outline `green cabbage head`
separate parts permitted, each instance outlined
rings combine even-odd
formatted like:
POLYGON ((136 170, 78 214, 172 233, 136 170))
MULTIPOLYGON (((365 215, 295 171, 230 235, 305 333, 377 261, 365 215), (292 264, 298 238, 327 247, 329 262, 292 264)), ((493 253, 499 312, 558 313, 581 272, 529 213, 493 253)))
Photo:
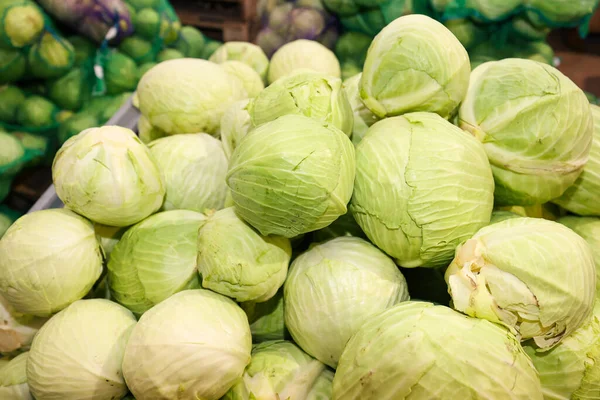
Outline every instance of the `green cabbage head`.
POLYGON ((543 400, 539 377, 531 362, 514 336, 501 327, 484 320, 466 317, 446 307, 423 302, 404 302, 369 320, 352 338, 344 350, 333 381, 333 398, 348 400, 389 400, 409 398, 413 400, 496 399, 543 400))
POLYGON ((592 252, 585 240, 566 227, 556 222, 535 218, 512 218, 485 227, 457 248, 455 258, 447 269, 445 276, 453 302, 454 308, 471 316, 489 320, 506 326, 522 340, 533 339, 533 343, 543 351, 550 349, 581 326, 591 314, 596 291, 596 272, 592 252))
POLYGON ((365 240, 353 237, 340 237, 310 248, 293 262, 284 287, 284 307, 285 323, 296 343, 309 354, 333 368, 337 366, 341 354, 349 339, 367 320, 395 304, 409 299, 406 281, 394 262, 380 250, 365 240))
POLYGON ((596 301, 592 317, 586 324, 564 339, 560 344, 550 351, 541 353, 531 346, 524 346, 525 350, 532 360, 539 373, 545 399, 595 399, 600 397, 600 302, 596 301))
MULTIPOLYGON (((251 361, 245 371, 241 381, 232 387, 222 400, 284 399, 289 400, 310 400, 309 394, 326 370, 326 366, 305 353, 293 343, 288 341, 279 340, 262 343, 253 347, 251 361)), ((329 383, 331 392, 331 381, 329 383)), ((311 398, 317 400, 316 396, 311 398)))
POLYGON ((279 48, 272 56, 268 74, 268 80, 270 84, 281 78, 289 75, 296 70, 306 69, 310 69, 323 74, 335 77, 340 78, 341 74, 341 70, 339 62, 334 53, 326 47, 315 41, 300 39, 288 43, 279 48))
POLYGON ((205 133, 185 134, 174 135, 158 139, 149 144, 149 149, 163 175, 166 187, 166 195, 163 210, 186 209, 201 212, 223 208, 227 189, 225 178, 227 171, 227 161, 221 141, 205 133))
POLYGON ((27 378, 31 394, 38 399, 51 399, 74 400, 87 399, 94 400, 119 399, 125 396, 128 390, 123 378, 122 367, 123 356, 127 342, 136 321, 132 313, 120 305, 105 299, 79 300, 53 317, 42 328, 34 338, 27 363, 27 378))
POLYGON ((568 188, 561 197, 553 200, 554 203, 576 214, 586 216, 600 216, 600 107, 594 105, 590 105, 592 113, 594 127, 593 130, 593 138, 588 160, 582 172, 573 185, 568 188))
POLYGON ((208 60, 220 64, 229 61, 240 61, 252 67, 259 75, 265 84, 267 81, 267 74, 269 66, 269 61, 263 50, 258 46, 252 43, 235 41, 231 41, 220 45, 208 60))
POLYGON ((256 71, 246 64, 240 61, 227 61, 221 64, 222 68, 232 77, 239 80, 246 93, 246 98, 255 98, 264 88, 264 84, 261 78, 256 71))
POLYGON ((127 230, 112 252, 108 265, 108 274, 111 293, 115 300, 136 314, 141 315, 155 305, 181 290, 199 288, 200 284, 196 266, 196 240, 198 231, 207 218, 202 214, 186 210, 174 210, 155 214, 127 230))
POLYGON ((225 111, 221 120, 221 130, 220 132, 223 149, 227 158, 230 158, 234 150, 238 145, 243 137, 245 137, 252 127, 252 123, 250 115, 248 111, 249 100, 245 99, 234 103, 225 111))
POLYGON ((286 115, 262 125, 243 139, 232 155, 226 179, 238 214, 264 236, 274 234, 289 238, 325 227, 347 211, 347 205, 352 193, 355 171, 354 148, 346 134, 334 127, 304 116, 286 115))
POLYGON ((86 295, 102 272, 102 255, 92 224, 86 219, 67 209, 48 209, 27 214, 17 220, 7 231, 0 242, 0 294, 20 313, 45 317, 53 314, 86 295))
POLYGON ((543 63, 522 59, 506 59, 482 64, 473 71, 468 92, 459 112, 459 125, 482 142, 491 164, 496 184, 495 201, 498 205, 530 205, 544 203, 560 196, 575 182, 587 162, 592 140, 593 126, 589 103, 583 91, 556 69, 543 63))
POLYGON ((106 126, 98 128, 90 128, 67 140, 57 153, 52 166, 53 179, 58 196, 67 207, 97 223, 113 226, 128 226, 140 221, 156 211, 162 206, 165 194, 165 184, 160 170, 149 150, 130 129, 114 126, 106 126))
POLYGON ((357 147, 357 169, 354 192, 350 208, 355 219, 372 242, 391 256, 403 267, 446 267, 452 259, 455 247, 489 223, 493 205, 494 182, 488 161, 482 146, 472 137, 434 113, 411 113, 401 116, 388 118, 374 124, 357 147))
POLYGON ((151 125, 169 134, 206 132, 213 135, 218 132, 220 120, 225 109, 233 102, 244 99, 246 95, 238 80, 233 80, 226 71, 216 64, 205 60, 184 58, 167 61, 159 64, 144 74, 137 88, 141 113, 147 118, 151 125))
POLYGON ((352 134, 353 122, 352 110, 346 93, 342 88, 342 81, 338 78, 331 77, 320 73, 310 71, 296 74, 278 80, 265 89, 250 103, 249 110, 254 126, 258 126, 274 120, 283 115, 292 114, 303 115, 337 127, 349 136, 352 134))
POLYGON ((29 353, 25 352, 8 361, 5 365, 0 364, 0 398, 8 400, 33 400, 27 382, 27 373, 26 371, 27 361, 29 353))
POLYGON ((292 251, 289 239, 277 236, 262 236, 253 228, 237 216, 232 206, 217 212, 209 218, 199 231, 197 246, 198 253, 197 262, 198 270, 202 277, 202 283, 203 287, 232 298, 239 302, 265 302, 274 296, 285 280, 292 251))
POLYGON ((352 141, 356 146, 367 133, 369 127, 380 119, 368 108, 364 104, 360 95, 359 85, 362 74, 361 72, 344 81, 342 86, 347 95, 353 114, 353 118, 352 141))
POLYGON ((600 297, 600 218, 590 217, 565 216, 557 220, 558 222, 568 227, 588 242, 592 251, 593 256, 596 267, 596 283, 597 297, 600 297))
POLYGON ((172 296, 145 313, 134 328, 127 346, 123 362, 123 373, 128 386, 136 399, 179 398, 218 400, 242 377, 245 367, 250 363, 252 340, 247 318, 242 309, 230 299, 217 293, 202 289, 183 291, 172 296))
POLYGON ((398 18, 389 24, 375 37, 368 51, 360 84, 360 94, 366 106, 376 115, 381 118, 417 111, 425 111, 437 113, 445 118, 450 117, 463 99, 469 85, 470 63, 466 50, 454 35, 440 23, 426 16, 414 14, 398 18))

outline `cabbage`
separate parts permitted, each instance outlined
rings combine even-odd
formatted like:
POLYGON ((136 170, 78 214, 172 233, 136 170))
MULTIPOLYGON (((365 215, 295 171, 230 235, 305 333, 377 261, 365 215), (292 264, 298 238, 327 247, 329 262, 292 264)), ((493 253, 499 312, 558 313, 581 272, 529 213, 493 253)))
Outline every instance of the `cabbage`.
POLYGON ((404 302, 369 320, 352 338, 344 350, 333 381, 333 398, 348 400, 403 399, 426 400, 433 399, 446 400, 487 398, 496 399, 542 400, 543 396, 536 370, 514 336, 498 326, 487 321, 466 317, 445 307, 421 302, 404 302))
POLYGON ((58 112, 57 106, 45 98, 34 94, 23 101, 18 108, 16 118, 18 124, 24 127, 39 128, 47 127, 51 125, 55 124, 56 116, 58 112))
POLYGON ((217 400, 227 392, 241 377, 251 357, 251 334, 246 315, 231 299, 207 290, 200 289, 184 291, 176 294, 154 307, 143 315, 133 330, 125 352, 123 363, 123 371, 128 387, 136 398, 199 398, 207 400, 217 400))
POLYGON ((110 256, 116 245, 120 240, 128 228, 129 227, 115 227, 99 224, 94 224, 94 228, 96 235, 98 241, 100 245, 106 262, 110 259, 110 256))
POLYGON ((34 2, 26 1, 5 1, 0 6, 0 27, 1 37, 4 42, 4 47, 9 47, 20 48, 33 43, 42 33, 44 29, 44 16, 43 12, 34 2))
POLYGON ((27 68, 27 61, 25 56, 19 51, 12 49, 4 49, 0 48, 0 84, 15 82, 21 79, 25 75, 27 68))
POLYGON ((325 366, 305 353, 293 343, 288 341, 268 341, 255 346, 252 351, 252 359, 240 381, 229 390, 222 400, 284 399, 291 400, 309 400, 309 392, 313 389, 321 375, 325 370, 325 366))
POLYGON ((98 118, 92 114, 85 111, 75 114, 62 123, 59 127, 57 136, 60 144, 62 144, 72 137, 75 136, 81 132, 99 125, 98 118))
POLYGON ((73 46, 75 53, 75 65, 80 66, 87 61, 92 59, 96 54, 97 49, 95 44, 86 38, 82 36, 72 36, 67 39, 73 46))
POLYGON ((568 227, 588 242, 592 251, 594 262, 596 266, 596 285, 597 297, 600 297, 600 218, 567 216, 558 219, 558 222, 568 227))
POLYGON ((525 346, 524 349, 531 358, 540 376, 544 398, 551 399, 590 399, 597 398, 600 394, 600 364, 596 363, 600 356, 600 302, 596 302, 592 318, 584 325, 566 338, 556 347, 549 352, 541 353, 531 346, 525 346))
POLYGON ((108 274, 111 293, 115 300, 136 314, 141 315, 152 307, 176 293, 186 289, 200 288, 200 284, 196 266, 196 240, 198 232, 206 218, 203 214, 185 210, 175 210, 156 214, 135 225, 126 232, 114 248, 108 264, 108 274))
POLYGON ((14 135, 0 131, 0 175, 9 175, 18 171, 22 164, 19 161, 24 157, 25 153, 24 148, 18 139, 14 135))
POLYGON ((195 134, 175 135, 155 140, 149 144, 150 151, 163 175, 166 187, 166 195, 163 209, 167 210, 180 209, 186 209, 201 212, 223 208, 227 189, 225 179, 227 171, 227 161, 221 142, 208 134, 195 134))
POLYGON ((167 134, 159 129, 151 125, 149 121, 145 116, 141 115, 139 118, 137 127, 140 140, 147 145, 153 141, 167 136, 167 134))
POLYGON ((259 47, 263 50, 268 57, 272 57, 272 56, 276 51, 278 49, 286 43, 285 39, 280 35, 276 32, 268 28, 263 28, 258 34, 256 38, 256 42, 259 47))
POLYGON ((340 79, 331 77, 320 73, 310 72, 303 72, 287 77, 281 78, 262 91, 250 104, 249 110, 254 126, 259 126, 267 122, 272 121, 283 115, 291 114, 304 115, 324 123, 330 123, 350 136, 352 132, 353 123, 352 112, 346 93, 342 88, 342 83, 340 79))
POLYGON ((124 39, 119 46, 119 51, 130 57, 138 64, 142 64, 154 61, 156 55, 156 51, 153 47, 151 42, 143 38, 136 36, 132 36, 124 39))
POLYGON ((468 92, 459 112, 459 123, 462 128, 470 132, 483 143, 492 167, 496 184, 495 201, 498 205, 527 205, 540 204, 561 196, 575 181, 582 171, 587 160, 591 145, 593 126, 589 103, 583 92, 563 74, 549 65, 522 59, 507 59, 500 61, 482 64, 473 71, 468 92))
POLYGON ((88 129, 66 141, 56 155, 52 168, 53 178, 57 194, 67 207, 97 223, 114 226, 129 226, 157 211, 162 205, 165 193, 165 184, 161 173, 152 155, 131 130, 114 126, 88 129))
POLYGON ((232 155, 226 180, 239 215, 263 235, 275 234, 289 238, 325 227, 347 211, 346 205, 351 196, 355 172, 354 149, 348 137, 341 131, 330 125, 324 126, 319 122, 307 117, 296 115, 286 115, 262 125, 243 139, 232 155))
POLYGON ((91 96, 91 86, 89 78, 83 68, 73 68, 70 72, 59 78, 48 83, 48 97, 61 108, 75 111, 80 109, 84 103, 88 101, 91 96))
POLYGON ((350 208, 355 219, 372 242, 395 259, 399 265, 407 268, 423 266, 430 267, 445 267, 452 259, 455 247, 489 223, 493 205, 493 194, 494 184, 489 164, 482 146, 472 137, 433 113, 411 113, 403 116, 388 118, 374 124, 357 147, 357 169, 354 192, 350 208))
POLYGON ((4 354, 28 350, 35 335, 47 319, 24 314, 17 312, 14 308, 4 297, 0 295, 0 353, 4 354))
POLYGON ((119 94, 123 92, 135 90, 138 82, 137 66, 134 60, 126 55, 118 52, 114 52, 109 55, 104 68, 104 77, 106 84, 107 94, 119 94))
POLYGON ((600 114, 600 106, 591 105, 594 128, 593 129, 593 138, 588 160, 582 172, 573 185, 569 187, 561 197, 553 200, 553 202, 573 213, 585 216, 600 216, 600 114))
POLYGON ((84 398, 92 400, 121 399, 127 392, 127 387, 123 378, 121 365, 126 344, 136 321, 131 312, 117 304, 104 299, 93 299, 77 301, 50 319, 40 330, 34 338, 27 363, 27 379, 32 395, 38 399, 80 400, 84 398))
POLYGON ((405 279, 391 259, 381 251, 363 239, 352 237, 340 237, 313 247, 294 260, 284 287, 284 306, 285 324, 295 341, 305 351, 327 365, 336 368, 340 356, 350 337, 370 318, 399 302, 408 300, 409 296, 405 279))
POLYGON ((49 316, 81 298, 88 292, 102 272, 102 254, 91 223, 82 217, 66 209, 52 209, 29 213, 20 218, 9 228, 0 242, 0 293, 20 313, 42 316, 49 316))
POLYGON ((225 109, 232 103, 245 98, 244 92, 238 85, 234 85, 228 74, 216 64, 207 61, 196 59, 179 59, 164 62, 151 69, 140 81, 137 91, 139 97, 140 111, 149 121, 152 125, 168 134, 204 132, 215 135, 218 131, 220 120, 225 109))
POLYGON ((221 64, 223 69, 233 78, 239 80, 246 93, 245 97, 252 98, 256 97, 264 88, 263 82, 260 76, 248 65, 239 61, 227 61, 221 64))
POLYGON ((157 63, 160 63, 169 60, 184 58, 184 54, 179 51, 175 49, 165 48, 167 49, 164 49, 158 53, 156 59, 157 63))
POLYGON ((375 37, 368 51, 360 83, 360 94, 366 106, 376 115, 381 118, 416 111, 434 112, 445 118, 450 117, 463 99, 468 88, 470 69, 469 58, 465 49, 454 35, 440 23, 424 15, 407 15, 399 18, 390 23, 375 37))
POLYGON ((582 325, 590 317, 596 290, 596 271, 590 247, 581 237, 559 223, 535 218, 512 218, 485 227, 457 248, 455 258, 447 269, 445 277, 452 297, 454 308, 469 315, 505 325, 522 340, 533 339, 533 343, 543 351, 549 350, 582 325))
POLYGON ((310 40, 300 39, 288 43, 282 46, 272 57, 268 75, 268 80, 270 84, 282 77, 287 76, 296 70, 306 69, 310 69, 323 74, 339 78, 341 77, 340 65, 334 53, 321 44, 310 40))
POLYGON ((24 93, 18 87, 14 86, 7 85, 0 87, 0 121, 6 123, 12 123, 16 121, 17 111, 26 98, 24 93))
POLYGON ((245 100, 242 100, 232 104, 224 113, 221 119, 221 139, 226 157, 229 159, 243 137, 245 137, 252 127, 252 123, 250 115, 248 111, 249 99, 245 100))
POLYGON ((267 72, 269 65, 269 61, 262 49, 258 46, 252 43, 231 41, 220 46, 210 57, 210 61, 220 64, 229 61, 240 61, 248 65, 254 69, 266 84, 267 72))
POLYGON ((148 40, 153 40, 158 34, 160 30, 160 16, 157 11, 151 8, 144 8, 138 10, 132 20, 134 27, 135 33, 148 40))
POLYGON ((196 28, 192 26, 185 26, 181 28, 179 40, 175 44, 176 49, 189 58, 202 58, 202 51, 205 45, 205 39, 202 33, 196 28))
POLYGON ((43 79, 60 77, 67 72, 73 67, 75 59, 75 52, 73 46, 65 39, 53 33, 45 32, 38 41, 31 46, 28 53, 28 61, 29 71, 33 77, 43 79))
POLYGON ((7 400, 33 400, 27 382, 26 366, 27 366, 28 353, 24 353, 17 356, 3 365, 0 363, 0 397, 7 400))
POLYGON ((198 270, 202 277, 202 286, 213 291, 230 297, 239 302, 264 302, 273 297, 285 280, 292 251, 290 241, 285 238, 274 236, 262 236, 238 217, 235 212, 233 206, 217 212, 208 219, 205 225, 201 227, 198 236, 198 253, 197 262, 198 270))
POLYGON ((360 96, 359 84, 361 77, 361 72, 344 81, 342 86, 347 96, 353 112, 353 121, 352 141, 356 146, 367 133, 369 127, 379 120, 364 104, 360 96))

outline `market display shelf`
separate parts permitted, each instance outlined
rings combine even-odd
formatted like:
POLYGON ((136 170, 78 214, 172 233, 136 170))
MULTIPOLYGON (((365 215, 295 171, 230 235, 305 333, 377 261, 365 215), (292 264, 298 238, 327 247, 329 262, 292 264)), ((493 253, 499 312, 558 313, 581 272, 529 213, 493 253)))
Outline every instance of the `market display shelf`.
MULTIPOLYGON (((105 125, 114 125, 128 128, 134 131, 137 131, 137 124, 140 114, 138 110, 132 105, 132 98, 130 98, 113 116, 105 125)), ((64 205, 58 197, 55 190, 54 185, 51 185, 28 211, 29 213, 46 209, 58 208, 62 208, 64 205)))

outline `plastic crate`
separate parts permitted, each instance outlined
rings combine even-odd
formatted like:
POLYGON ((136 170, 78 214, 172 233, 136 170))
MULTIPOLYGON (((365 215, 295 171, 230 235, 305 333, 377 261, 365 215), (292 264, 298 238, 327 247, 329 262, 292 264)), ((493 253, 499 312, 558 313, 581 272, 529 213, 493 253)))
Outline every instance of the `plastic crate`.
MULTIPOLYGON (((128 128, 137 133, 137 123, 141 113, 133 106, 131 97, 113 116, 105 125, 114 125, 128 128)), ((27 213, 46 209, 59 208, 65 207, 64 205, 58 197, 55 190, 54 185, 51 185, 42 195, 30 209, 27 213)))

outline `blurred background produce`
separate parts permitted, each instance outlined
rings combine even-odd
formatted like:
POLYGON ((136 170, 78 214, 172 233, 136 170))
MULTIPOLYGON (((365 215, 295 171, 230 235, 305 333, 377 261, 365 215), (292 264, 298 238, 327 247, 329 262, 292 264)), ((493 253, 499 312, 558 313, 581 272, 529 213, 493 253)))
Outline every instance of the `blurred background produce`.
POLYGON ((600 18, 597 0, 67 0, 0 0, 0 239, 0 342, 0 396, 73 399, 153 398, 175 391, 185 397, 233 400, 288 398, 292 400, 383 399, 416 386, 415 398, 461 399, 464 392, 507 397, 496 376, 510 381, 521 398, 600 398, 600 368, 588 359, 599 357, 600 185, 600 18), (100 361, 111 373, 62 378, 61 370, 84 370, 100 361), (80 348, 70 345, 99 333, 104 337, 80 348), (418 371, 412 384, 388 377, 418 371), (461 381, 461 374, 478 373, 477 383, 461 381), (458 392, 438 388, 442 374, 447 385, 458 392), (486 353, 481 351, 480 336, 486 334, 486 353), (434 359, 435 371, 422 367, 434 359), (101 127, 110 120, 121 127, 101 127), (444 375, 444 367, 461 372, 444 375))

